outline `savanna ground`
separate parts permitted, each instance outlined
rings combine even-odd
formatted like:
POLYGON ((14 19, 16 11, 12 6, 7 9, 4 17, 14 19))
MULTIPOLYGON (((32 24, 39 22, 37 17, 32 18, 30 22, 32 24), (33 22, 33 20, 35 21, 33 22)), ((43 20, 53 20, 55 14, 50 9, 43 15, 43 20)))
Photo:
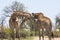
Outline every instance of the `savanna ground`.
MULTIPOLYGON (((39 40, 39 37, 37 36, 33 36, 33 37, 21 38, 20 40, 39 40)), ((60 37, 55 38, 57 37, 53 38, 55 39, 52 38, 52 40, 60 40, 60 37)), ((49 40, 48 37, 45 36, 44 40, 49 40)), ((9 40, 7 39, 2 39, 5 40, 9 40)), ((18 40, 17 38, 14 40, 18 40)), ((42 38, 40 39, 42 40, 42 38)), ((1 40, 1 39, 0 38, 0 40, 1 40)))

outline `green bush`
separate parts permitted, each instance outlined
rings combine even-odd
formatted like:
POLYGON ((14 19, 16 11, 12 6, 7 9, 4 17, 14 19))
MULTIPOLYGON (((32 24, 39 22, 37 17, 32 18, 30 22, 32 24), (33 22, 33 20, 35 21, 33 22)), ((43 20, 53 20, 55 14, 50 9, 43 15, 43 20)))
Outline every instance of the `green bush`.
POLYGON ((56 31, 53 32, 54 36, 55 37, 60 37, 60 32, 56 31))
POLYGON ((30 36, 34 36, 35 35, 35 31, 30 31, 30 36))
POLYGON ((6 32, 9 36, 11 33, 10 28, 6 28, 6 32))
POLYGON ((23 29, 20 31, 21 36, 25 38, 25 37, 30 36, 31 32, 27 30, 23 29))

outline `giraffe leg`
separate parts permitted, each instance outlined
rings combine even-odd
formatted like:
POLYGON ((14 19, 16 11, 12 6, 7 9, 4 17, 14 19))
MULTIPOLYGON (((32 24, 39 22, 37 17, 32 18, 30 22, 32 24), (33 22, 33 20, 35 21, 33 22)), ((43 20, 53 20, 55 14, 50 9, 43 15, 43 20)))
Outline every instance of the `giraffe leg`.
POLYGON ((44 29, 42 29, 42 39, 44 40, 44 29))
POLYGON ((47 31, 49 40, 51 40, 51 30, 49 28, 47 31))
POLYGON ((20 39, 20 33, 18 32, 16 32, 16 37, 20 39))
POLYGON ((12 39, 15 40, 14 29, 12 32, 12 39))
POLYGON ((11 34, 12 40, 16 39, 15 38, 14 31, 14 27, 12 27, 11 30, 11 34))
POLYGON ((17 27, 18 25, 16 27, 16 37, 20 40, 20 27, 17 27))
POLYGON ((49 31, 48 38, 49 36, 49 40, 51 40, 51 31, 49 31))
POLYGON ((52 29, 50 25, 46 24, 45 28, 47 33, 48 33, 48 36, 49 40, 51 40, 51 31, 52 29))
POLYGON ((40 31, 39 29, 39 40, 41 40, 41 36, 40 31))

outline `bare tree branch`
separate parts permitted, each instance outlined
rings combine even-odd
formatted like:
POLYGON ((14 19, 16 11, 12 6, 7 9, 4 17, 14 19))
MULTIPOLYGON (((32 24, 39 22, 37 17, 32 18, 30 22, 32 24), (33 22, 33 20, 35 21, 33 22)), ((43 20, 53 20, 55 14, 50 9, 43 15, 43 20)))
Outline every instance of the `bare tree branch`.
POLYGON ((11 3, 13 4, 9 6, 8 6, 3 9, 4 13, 4 15, 7 17, 11 17, 9 16, 13 13, 11 12, 18 11, 25 11, 25 7, 22 3, 15 1, 11 3))

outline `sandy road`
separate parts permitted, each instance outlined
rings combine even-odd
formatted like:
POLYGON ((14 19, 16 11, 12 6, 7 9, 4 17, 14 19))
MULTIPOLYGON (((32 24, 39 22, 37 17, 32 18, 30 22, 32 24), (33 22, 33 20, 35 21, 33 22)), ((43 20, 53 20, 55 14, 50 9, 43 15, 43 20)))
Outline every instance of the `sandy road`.
MULTIPOLYGON (((39 37, 34 37, 34 40, 39 40, 39 37)), ((60 38, 53 38, 55 39, 51 39, 54 40, 60 40, 60 38)), ((44 40, 50 40, 48 38, 44 38, 44 40)), ((42 38, 40 39, 42 40, 42 38)))

